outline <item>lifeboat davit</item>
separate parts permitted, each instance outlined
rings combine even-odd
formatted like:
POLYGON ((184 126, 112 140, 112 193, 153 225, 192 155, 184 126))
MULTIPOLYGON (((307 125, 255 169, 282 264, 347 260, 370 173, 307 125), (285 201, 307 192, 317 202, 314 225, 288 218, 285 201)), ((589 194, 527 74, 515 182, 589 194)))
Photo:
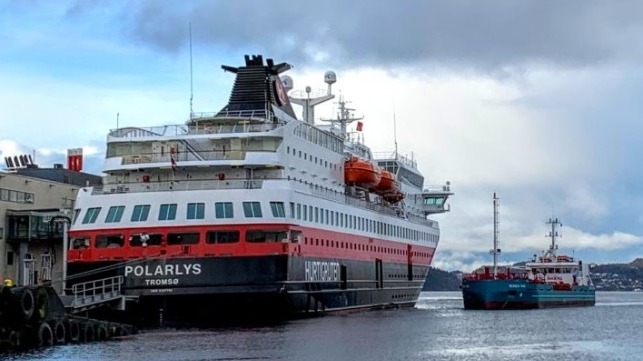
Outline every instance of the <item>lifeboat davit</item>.
POLYGON ((405 197, 404 193, 401 192, 397 190, 394 190, 396 191, 386 193, 381 197, 383 197, 385 201, 392 203, 397 203, 403 200, 405 197))
POLYGON ((376 166, 371 162, 357 157, 352 157, 345 161, 345 183, 351 185, 357 185, 369 188, 373 187, 379 184, 382 177, 380 168, 376 166))
POLYGON ((395 182, 395 178, 394 174, 386 170, 381 170, 381 181, 371 190, 379 194, 384 194, 396 191, 397 189, 395 182))

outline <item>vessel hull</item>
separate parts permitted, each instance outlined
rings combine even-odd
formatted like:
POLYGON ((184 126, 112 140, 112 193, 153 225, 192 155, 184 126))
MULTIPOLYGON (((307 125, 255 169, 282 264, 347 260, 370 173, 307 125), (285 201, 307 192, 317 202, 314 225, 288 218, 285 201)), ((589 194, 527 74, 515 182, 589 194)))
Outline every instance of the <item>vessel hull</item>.
POLYGON ((556 290, 551 285, 528 282, 528 280, 490 280, 463 280, 462 285, 463 300, 465 309, 491 310, 508 309, 529 309, 565 307, 595 306, 595 288, 591 286, 577 286, 569 290, 556 290))
POLYGON ((153 324, 182 321, 191 324, 228 319, 282 319, 320 316, 330 313, 348 312, 357 310, 393 307, 412 307, 418 298, 428 271, 428 265, 411 265, 393 262, 327 259, 315 257, 284 255, 268 256, 168 258, 146 260, 135 264, 99 263, 69 264, 70 275, 86 273, 92 269, 114 268, 110 274, 102 273, 101 277, 124 275, 122 290, 123 295, 138 297, 138 302, 127 307, 129 313, 141 323, 153 324))

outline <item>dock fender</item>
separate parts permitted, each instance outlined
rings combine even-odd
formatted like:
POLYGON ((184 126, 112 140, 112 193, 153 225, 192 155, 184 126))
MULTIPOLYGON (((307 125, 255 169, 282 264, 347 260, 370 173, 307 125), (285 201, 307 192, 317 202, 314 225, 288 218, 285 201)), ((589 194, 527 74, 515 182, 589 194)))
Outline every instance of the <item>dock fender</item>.
POLYGON ((83 328, 83 341, 87 342, 91 342, 95 340, 95 332, 93 324, 90 322, 86 322, 83 328))
POLYGON ((8 337, 9 341, 10 342, 12 347, 17 348, 21 347, 21 335, 20 331, 12 330, 9 333, 8 337))
POLYGON ((66 341, 66 330, 63 322, 59 320, 57 320, 53 322, 53 327, 52 327, 54 338, 54 342, 57 344, 64 344, 66 341))
POLYGON ((36 301, 37 308, 36 311, 39 320, 43 320, 47 318, 49 314, 49 296, 46 289, 42 287, 39 287, 37 292, 36 301))
POLYGON ((99 341, 104 341, 108 339, 108 331, 107 327, 104 324, 100 323, 102 324, 98 324, 96 328, 96 339, 99 341))
POLYGON ((72 342, 79 342, 80 340, 80 327, 78 322, 72 319, 71 318, 68 322, 68 330, 69 340, 72 342))
POLYGON ((83 326, 83 341, 87 342, 91 342, 95 340, 96 338, 96 334, 94 331, 94 326, 95 325, 90 322, 86 322, 83 326))
POLYGON ((54 336, 51 328, 47 322, 42 322, 39 326, 37 334, 38 338, 38 347, 48 347, 53 346, 54 336))
POLYGON ((17 298, 20 311, 25 320, 31 318, 35 308, 35 301, 34 296, 30 289, 26 288, 22 288, 22 289, 18 291, 17 298))

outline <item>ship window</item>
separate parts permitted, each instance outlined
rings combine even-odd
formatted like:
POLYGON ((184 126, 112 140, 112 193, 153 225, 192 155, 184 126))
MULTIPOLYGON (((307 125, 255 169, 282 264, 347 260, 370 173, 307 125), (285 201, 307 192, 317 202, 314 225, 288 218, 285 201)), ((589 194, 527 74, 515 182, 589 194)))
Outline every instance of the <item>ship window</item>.
POLYGON ((77 220, 81 210, 79 209, 75 209, 74 212, 72 219, 71 224, 75 224, 75 223, 77 220))
POLYGON ((168 233, 167 238, 167 244, 170 245, 193 244, 199 244, 199 233, 168 233))
POLYGON ((176 217, 177 204, 161 204, 159 212, 158 220, 174 220, 176 217))
POLYGON ((132 235, 129 241, 131 247, 142 247, 156 245, 161 245, 162 241, 162 234, 150 234, 140 233, 142 234, 132 235))
POLYGON ((295 204, 294 202, 290 202, 290 217, 291 219, 295 219, 295 204))
POLYGON ((271 231, 255 230, 251 230, 246 232, 246 241, 250 243, 262 243, 266 242, 273 243, 285 241, 288 241, 288 231, 277 231, 269 230, 271 231))
POLYGON ((292 230, 290 233, 290 239, 291 243, 301 243, 302 233, 301 231, 292 230))
POLYGON ((188 203, 187 210, 187 219, 204 219, 204 214, 205 204, 203 203, 188 203))
POLYGON ((88 224, 95 223, 96 220, 101 210, 101 207, 96 207, 92 208, 89 208, 86 213, 82 223, 84 224, 88 224))
POLYGON ((106 223, 116 223, 120 222, 125 208, 125 206, 113 206, 109 208, 108 213, 105 220, 106 223))
POLYGON ((148 217, 150 208, 150 205, 135 205, 131 218, 132 223, 133 222, 139 222, 146 221, 148 217))
POLYGON ((124 244, 124 240, 122 235, 118 234, 114 235, 101 235, 96 237, 96 241, 95 246, 97 248, 121 248, 124 244))
POLYGON ((215 204, 215 214, 216 218, 233 218, 233 206, 231 202, 218 202, 216 203, 215 204))
POLYGON ((81 249, 88 248, 90 243, 89 239, 84 237, 80 237, 76 238, 72 238, 71 245, 72 249, 81 249))
POLYGON ((270 202, 271 209, 272 211, 273 217, 285 218, 284 202, 270 202))
POLYGON ((208 231, 206 235, 206 243, 211 244, 216 244, 235 243, 239 242, 240 237, 239 235, 239 231, 229 231, 208 231))
POLYGON ((243 202, 243 205, 245 217, 252 218, 258 218, 262 217, 261 207, 259 202, 243 202))
POLYGON ((297 203, 296 216, 299 221, 301 218, 301 204, 297 203))

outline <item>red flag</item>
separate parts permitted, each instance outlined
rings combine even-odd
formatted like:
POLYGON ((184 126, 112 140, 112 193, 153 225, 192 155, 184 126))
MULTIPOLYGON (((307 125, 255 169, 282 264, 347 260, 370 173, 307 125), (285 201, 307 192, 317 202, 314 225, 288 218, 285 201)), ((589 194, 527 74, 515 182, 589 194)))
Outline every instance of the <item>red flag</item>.
POLYGON ((356 130, 358 131, 362 131, 363 127, 363 123, 360 121, 357 122, 357 126, 356 130))

